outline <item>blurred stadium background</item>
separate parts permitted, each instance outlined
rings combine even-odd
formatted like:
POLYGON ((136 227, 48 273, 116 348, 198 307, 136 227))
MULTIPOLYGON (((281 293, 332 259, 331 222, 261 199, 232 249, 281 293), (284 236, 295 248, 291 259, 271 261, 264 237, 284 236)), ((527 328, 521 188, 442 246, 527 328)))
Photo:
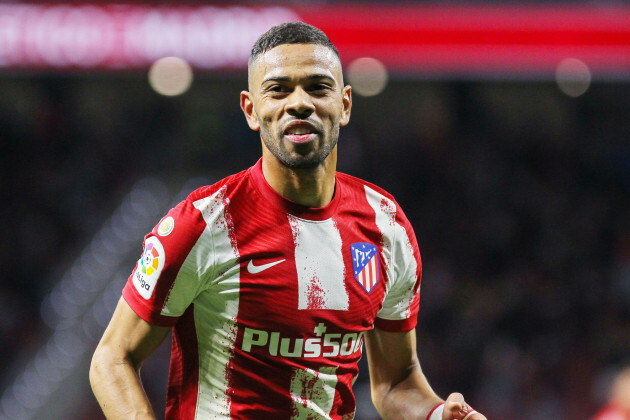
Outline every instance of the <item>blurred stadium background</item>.
MULTIPOLYGON (((348 82, 354 86, 352 124, 340 132, 340 170, 370 180, 394 193, 414 225, 425 263, 419 328, 419 354, 427 375, 440 395, 459 389, 492 420, 588 419, 603 402, 611 375, 630 360, 630 5, 623 1, 529 2, 490 3, 480 2, 315 2, 175 3, 135 1, 131 3, 0 3, 0 151, 2 239, 0 243, 0 419, 102 419, 87 380, 89 359, 141 249, 142 237, 172 205, 193 189, 252 165, 261 153, 257 135, 249 131, 238 107, 238 93, 246 87, 246 60, 252 42, 269 27, 285 21, 302 20, 322 28, 340 48, 348 82)), ((143 369, 144 382, 159 414, 163 415, 169 345, 165 345, 143 369)), ((365 363, 356 386, 359 420, 378 418, 369 400, 368 376, 365 363)))

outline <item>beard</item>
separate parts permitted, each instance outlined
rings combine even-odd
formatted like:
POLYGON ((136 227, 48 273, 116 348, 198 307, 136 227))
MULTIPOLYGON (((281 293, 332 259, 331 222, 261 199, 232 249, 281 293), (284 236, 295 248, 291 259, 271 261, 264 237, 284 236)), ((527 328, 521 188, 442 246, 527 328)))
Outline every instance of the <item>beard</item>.
POLYGON ((330 154, 338 142, 339 131, 339 127, 329 133, 330 142, 324 142, 318 147, 305 154, 301 154, 296 151, 289 151, 280 137, 273 136, 271 132, 261 124, 261 137, 268 150, 285 166, 291 169, 313 169, 320 165, 330 154))

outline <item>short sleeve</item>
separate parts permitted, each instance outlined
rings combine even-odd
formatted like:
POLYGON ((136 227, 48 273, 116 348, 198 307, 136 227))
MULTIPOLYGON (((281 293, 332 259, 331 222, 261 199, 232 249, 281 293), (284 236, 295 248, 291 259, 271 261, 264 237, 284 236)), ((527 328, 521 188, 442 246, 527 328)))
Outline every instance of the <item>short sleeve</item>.
POLYGON ((124 298, 138 316, 155 325, 166 326, 174 325, 200 291, 205 277, 196 260, 200 252, 195 252, 201 245, 210 248, 204 255, 212 256, 212 243, 200 244, 200 238, 205 228, 205 223, 199 212, 190 201, 186 200, 168 212, 149 234, 145 236, 142 253, 122 292, 124 298))
POLYGON ((396 332, 409 331, 417 326, 417 319, 419 308, 422 267, 420 254, 416 238, 411 225, 398 205, 396 209, 395 217, 390 225, 393 237, 391 255, 388 286, 381 310, 378 313, 375 322, 376 327, 385 331, 396 332))

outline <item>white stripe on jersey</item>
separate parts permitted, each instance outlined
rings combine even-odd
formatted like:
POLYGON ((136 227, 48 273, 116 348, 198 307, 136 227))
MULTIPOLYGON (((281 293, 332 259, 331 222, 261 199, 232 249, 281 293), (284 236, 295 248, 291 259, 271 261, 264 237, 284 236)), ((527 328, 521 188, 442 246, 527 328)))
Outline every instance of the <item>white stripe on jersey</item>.
POLYGON ((334 367, 323 367, 318 371, 307 368, 294 368, 291 383, 291 397, 293 401, 293 412, 296 414, 290 419, 295 420, 310 419, 314 418, 323 419, 330 419, 330 412, 333 406, 335 394, 335 388, 337 383, 336 366, 334 367))
POLYGON ((382 256, 387 268, 388 277, 390 280, 387 284, 387 291, 391 285, 391 279, 393 279, 393 271, 392 256, 393 245, 395 238, 395 231, 396 221, 395 223, 396 208, 395 204, 390 200, 367 186, 364 186, 367 201, 375 213, 375 223, 383 236, 382 256))
POLYGON ((375 212, 375 222, 383 236, 383 247, 382 256, 387 265, 387 269, 389 280, 383 306, 377 315, 379 318, 392 320, 408 319, 411 304, 415 296, 413 291, 416 281, 417 262, 414 256, 413 247, 405 228, 396 222, 396 204, 390 199, 365 185, 366 199, 375 212))
POLYGON ((376 262, 377 254, 370 259, 369 266, 369 274, 368 281, 369 291, 373 287, 376 280, 378 274, 376 272, 376 262))
POLYGON ((334 221, 330 219, 317 222, 307 221, 288 214, 289 223, 292 229, 295 247, 295 261, 298 279, 298 310, 315 309, 344 310, 349 309, 349 298, 345 283, 345 267, 342 254, 342 239, 334 221))
POLYGON ((207 279, 213 282, 212 287, 207 288, 195 299, 199 304, 195 306, 195 323, 199 346, 199 386, 195 419, 222 418, 230 418, 230 401, 228 395, 228 380, 227 375, 230 358, 236 338, 237 330, 236 320, 239 306, 240 269, 237 261, 239 254, 231 232, 232 226, 229 214, 225 214, 225 186, 213 195, 194 202, 194 206, 200 211, 207 225, 191 253, 198 264, 212 276, 207 279), (212 270, 200 263, 207 260, 208 265, 213 264, 212 270), (213 252, 208 252, 208 246, 212 246, 213 252))

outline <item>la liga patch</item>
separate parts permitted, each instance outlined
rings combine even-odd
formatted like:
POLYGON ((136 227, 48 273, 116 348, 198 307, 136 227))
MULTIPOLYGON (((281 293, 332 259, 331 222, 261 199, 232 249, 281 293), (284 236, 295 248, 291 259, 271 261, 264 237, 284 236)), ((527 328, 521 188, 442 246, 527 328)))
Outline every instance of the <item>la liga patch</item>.
POLYGON ((136 266, 133 276, 133 284, 140 295, 145 299, 150 299, 154 290, 165 263, 165 254, 163 246, 157 237, 150 237, 145 241, 145 245, 143 253, 136 266))
POLYGON ((380 271, 379 266, 378 251, 375 245, 367 243, 355 243, 351 245, 354 279, 365 289, 367 293, 370 293, 378 282, 380 278, 380 271))

